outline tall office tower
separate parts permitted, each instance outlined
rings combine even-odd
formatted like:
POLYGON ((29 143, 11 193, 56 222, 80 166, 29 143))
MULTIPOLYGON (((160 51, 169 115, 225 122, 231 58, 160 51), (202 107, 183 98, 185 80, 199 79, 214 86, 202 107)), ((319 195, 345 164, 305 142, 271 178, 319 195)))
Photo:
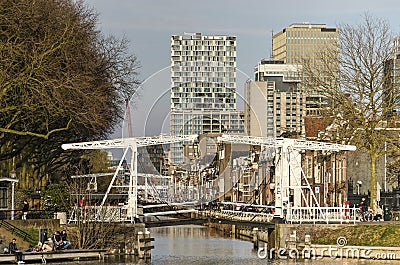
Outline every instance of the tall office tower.
POLYGON ((245 125, 248 134, 252 136, 276 137, 294 135, 305 135, 304 119, 305 108, 305 99, 301 91, 300 86, 302 78, 302 65, 284 64, 283 61, 275 60, 261 60, 255 68, 255 81, 247 81, 245 88, 245 125))
MULTIPOLYGON (((235 124, 242 115, 236 109, 236 36, 203 36, 200 32, 195 34, 173 35, 171 38, 171 110, 170 125, 171 135, 203 134, 204 133, 219 133, 233 129, 241 125, 235 124)), ((179 164, 184 162, 183 155, 183 147, 181 143, 171 145, 171 162, 175 164, 179 164)))
MULTIPOLYGON (((339 40, 339 30, 336 28, 327 28, 325 24, 318 24, 302 23, 300 24, 293 24, 278 33, 273 35, 272 42, 272 54, 274 59, 283 61, 288 64, 304 64, 306 61, 312 67, 320 67, 319 63, 321 54, 325 51, 332 51, 339 52, 338 46, 339 40)), ((318 90, 318 85, 307 79, 307 75, 304 74, 302 89, 306 94, 306 116, 318 116, 321 108, 323 108, 327 103, 326 97, 324 97, 322 91, 318 90), (309 82, 304 82, 306 79, 309 82)), ((332 60, 332 68, 339 67, 338 61, 332 60)))

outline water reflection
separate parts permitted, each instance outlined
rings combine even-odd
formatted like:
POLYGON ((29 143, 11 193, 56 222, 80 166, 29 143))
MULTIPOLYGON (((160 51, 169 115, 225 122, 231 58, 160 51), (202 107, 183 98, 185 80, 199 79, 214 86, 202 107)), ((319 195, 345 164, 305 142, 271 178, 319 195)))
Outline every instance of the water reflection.
POLYGON ((232 239, 228 236, 221 234, 215 230, 200 226, 178 226, 176 227, 168 227, 151 229, 152 236, 156 239, 154 243, 155 247, 152 253, 152 264, 170 265, 175 264, 177 265, 190 264, 194 265, 201 264, 209 265, 214 264, 228 265, 226 264, 264 264, 283 265, 296 264, 303 265, 307 264, 314 265, 359 265, 382 264, 398 264, 397 261, 356 260, 336 259, 332 259, 328 258, 312 260, 295 260, 291 259, 283 260, 275 260, 261 259, 257 256, 257 252, 253 250, 253 243, 244 241, 232 239))
POLYGON ((177 227, 172 227, 156 228, 151 230, 152 236, 156 238, 155 244, 155 249, 152 254, 152 263, 155 264, 242 264, 269 264, 264 260, 258 259, 256 252, 252 251, 252 243, 238 240, 233 240, 220 234, 215 230, 199 226, 179 226, 177 227))
MULTIPOLYGON (((152 256, 151 261, 138 260, 137 258, 130 256, 107 256, 104 262, 94 261, 80 261, 79 265, 88 265, 101 264, 108 265, 112 264, 123 265, 140 265, 144 264, 165 265, 181 265, 185 264, 196 265, 210 265, 253 264, 257 265, 261 264, 282 265, 290 265, 294 264, 303 265, 355 265, 398 264, 398 261, 358 260, 332 259, 328 258, 312 260, 295 260, 291 259, 283 260, 270 260, 258 258, 257 254, 253 249, 253 243, 235 239, 232 239, 228 236, 221 234, 215 230, 200 226, 178 226, 174 227, 151 228, 151 235, 156 239, 152 244, 156 247, 152 252, 152 256)), ((63 265, 76 264, 76 262, 50 263, 63 265)))

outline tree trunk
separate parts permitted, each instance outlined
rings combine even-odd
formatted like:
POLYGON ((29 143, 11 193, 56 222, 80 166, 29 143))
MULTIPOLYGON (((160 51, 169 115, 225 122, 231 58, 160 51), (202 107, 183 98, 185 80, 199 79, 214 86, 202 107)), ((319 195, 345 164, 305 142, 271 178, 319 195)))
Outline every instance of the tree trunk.
POLYGON ((377 172, 376 168, 377 160, 377 156, 375 153, 371 153, 370 155, 371 169, 371 173, 370 192, 370 206, 374 211, 376 210, 377 200, 377 172))

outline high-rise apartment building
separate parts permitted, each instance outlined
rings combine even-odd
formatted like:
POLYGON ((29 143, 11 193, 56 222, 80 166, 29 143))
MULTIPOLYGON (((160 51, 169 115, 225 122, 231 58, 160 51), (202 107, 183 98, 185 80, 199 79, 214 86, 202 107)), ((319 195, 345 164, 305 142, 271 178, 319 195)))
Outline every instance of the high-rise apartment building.
MULTIPOLYGON (((300 64, 304 65, 306 63, 312 68, 316 68, 321 67, 320 62, 323 56, 324 51, 335 52, 339 52, 339 30, 336 28, 327 28, 325 24, 299 23, 301 24, 293 24, 279 32, 273 35, 272 44, 272 55, 275 60, 282 60, 287 64, 300 64)), ((302 89, 306 96, 306 115, 312 116, 319 115, 319 111, 327 102, 322 92, 318 89, 318 85, 308 78, 306 72, 303 76, 303 82, 302 89)), ((330 58, 332 65, 331 69, 339 66, 338 62, 330 58)), ((337 73, 339 71, 332 71, 337 73)), ((327 76, 326 78, 332 78, 327 76)), ((318 77, 322 78, 326 77, 318 77)))
POLYGON ((271 60, 261 60, 255 68, 255 81, 250 80, 246 83, 245 90, 245 124, 247 133, 252 136, 275 137, 294 135, 305 135, 304 121, 305 107, 305 99, 301 91, 300 86, 302 78, 302 66, 293 64, 284 64, 283 61, 271 60))
MULTIPOLYGON (((171 135, 181 135, 211 133, 219 133, 232 130, 244 131, 244 125, 239 121, 244 113, 236 110, 236 36, 205 36, 200 33, 195 34, 173 35, 171 39, 171 117, 170 121, 171 135)), ((183 147, 181 143, 171 144, 171 161, 176 164, 183 163, 183 147)))
POLYGON ((171 39, 171 110, 236 110, 236 37, 232 36, 204 36, 199 33, 181 36, 177 35, 173 35, 171 39))

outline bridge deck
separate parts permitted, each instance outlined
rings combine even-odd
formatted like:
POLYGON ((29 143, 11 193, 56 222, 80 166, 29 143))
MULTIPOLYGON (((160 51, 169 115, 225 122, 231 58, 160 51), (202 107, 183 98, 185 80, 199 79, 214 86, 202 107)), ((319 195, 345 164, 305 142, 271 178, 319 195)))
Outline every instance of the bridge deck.
POLYGON ((168 219, 153 221, 144 221, 145 225, 149 228, 154 227, 173 226, 182 225, 187 225, 192 224, 203 225, 207 223, 212 223, 227 224, 240 226, 251 227, 272 228, 276 227, 274 223, 259 222, 249 221, 231 220, 222 218, 210 218, 198 217, 200 218, 172 219, 168 219))

